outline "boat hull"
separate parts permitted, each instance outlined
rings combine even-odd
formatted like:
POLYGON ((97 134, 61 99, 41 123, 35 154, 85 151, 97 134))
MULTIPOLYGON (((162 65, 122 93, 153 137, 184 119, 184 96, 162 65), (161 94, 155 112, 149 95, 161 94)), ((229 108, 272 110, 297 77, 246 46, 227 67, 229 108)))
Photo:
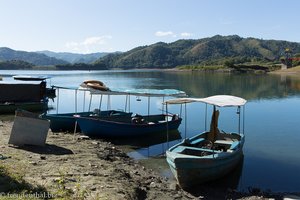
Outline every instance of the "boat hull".
MULTIPOLYGON (((75 115, 83 117, 88 117, 92 115, 96 116, 99 118, 109 118, 118 117, 121 115, 131 116, 133 114, 131 113, 123 112, 121 111, 109 110, 107 111, 100 111, 97 115, 93 112, 85 112, 73 113, 53 114, 46 114, 41 117, 51 120, 50 121, 50 128, 52 132, 74 132, 75 130, 76 118, 74 117, 75 115)), ((80 127, 77 123, 76 129, 77 133, 81 131, 80 127)))
POLYGON ((145 135, 156 132, 161 132, 169 130, 177 130, 181 122, 181 118, 176 119, 168 121, 164 121, 165 115, 151 115, 149 116, 143 116, 144 119, 148 121, 157 121, 154 123, 148 123, 138 124, 132 122, 132 117, 125 116, 111 120, 100 119, 88 117, 78 117, 77 120, 78 123, 81 128, 81 132, 86 135, 90 136, 99 137, 136 137, 145 135))
POLYGON ((220 178, 224 176, 234 169, 238 164, 243 157, 243 153, 242 149, 244 141, 243 137, 239 144, 237 149, 229 152, 215 151, 211 150, 210 155, 208 156, 198 156, 186 155, 182 153, 174 152, 180 145, 184 145, 184 142, 183 142, 172 147, 166 151, 166 158, 171 170, 177 181, 179 185, 183 188, 188 188, 192 186, 206 182, 215 180, 220 178))

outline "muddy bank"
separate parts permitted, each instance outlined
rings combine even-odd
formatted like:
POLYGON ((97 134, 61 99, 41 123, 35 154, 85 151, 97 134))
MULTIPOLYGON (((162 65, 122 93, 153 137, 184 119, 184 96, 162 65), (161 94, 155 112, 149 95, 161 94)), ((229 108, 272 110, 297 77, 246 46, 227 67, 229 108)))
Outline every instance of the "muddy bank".
POLYGON ((255 195, 251 194, 243 194, 227 189, 222 190, 210 188, 204 188, 193 194, 194 195, 182 190, 174 183, 161 176, 154 171, 145 167, 141 164, 128 157, 119 147, 116 147, 110 143, 102 140, 94 140, 77 135, 60 133, 54 135, 50 130, 47 139, 47 145, 43 147, 26 146, 22 147, 15 147, 7 145, 12 125, 12 122, 0 121, 0 152, 3 156, 0 161, 1 169, 5 168, 10 171, 9 176, 17 176, 17 181, 11 181, 14 177, 5 177, 2 170, 0 185, 0 190, 1 194, 11 194, 15 193, 22 194, 39 193, 48 194, 50 198, 81 199, 249 199, 280 198, 282 195, 275 196, 271 194, 267 194, 257 190, 255 195), (14 187, 22 185, 21 190, 14 187))

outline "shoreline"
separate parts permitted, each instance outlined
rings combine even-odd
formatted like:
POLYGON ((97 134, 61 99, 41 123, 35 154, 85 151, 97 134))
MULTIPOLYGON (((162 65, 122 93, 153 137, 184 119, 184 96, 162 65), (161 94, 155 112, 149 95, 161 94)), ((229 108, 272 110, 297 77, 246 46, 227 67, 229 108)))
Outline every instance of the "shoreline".
POLYGON ((1 168, 7 169, 12 177, 1 174, 1 194, 29 195, 33 192, 48 194, 55 199, 60 198, 72 199, 76 198, 81 199, 225 199, 258 199, 281 198, 287 194, 283 193, 273 194, 270 192, 264 192, 258 189, 253 189, 248 193, 241 193, 228 188, 205 187, 201 187, 197 194, 192 194, 183 190, 175 183, 160 175, 154 170, 149 167, 145 167, 141 162, 134 160, 127 155, 121 148, 101 139, 92 139, 71 134, 61 133, 55 134, 49 131, 45 147, 28 146, 20 147, 14 147, 7 144, 13 122, 11 121, 0 121, 1 130, 0 131, 0 153, 4 156, 1 160, 1 168), (6 182, 5 180, 14 180, 17 176, 17 183, 6 182), (21 190, 16 190, 16 186, 27 186, 21 190), (23 193, 25 188, 28 193, 23 193))
POLYGON ((300 76, 300 66, 298 66, 291 68, 282 70, 278 70, 270 72, 270 74, 286 75, 291 75, 296 76, 294 75, 300 76))
POLYGON ((202 68, 196 69, 180 69, 175 67, 173 68, 162 68, 164 69, 158 68, 134 68, 126 69, 116 68, 101 70, 90 70, 86 69, 74 70, 68 70, 48 69, 25 69, 27 70, 19 69, 12 70, 8 69, 0 69, 3 71, 88 71, 86 72, 94 71, 92 72, 99 71, 107 71, 111 72, 118 71, 126 71, 130 70, 135 71, 153 71, 174 72, 196 72, 217 73, 242 73, 259 74, 263 73, 268 74, 288 74, 286 75, 295 74, 300 74, 300 65, 295 67, 283 70, 279 69, 280 70, 269 71, 269 72, 261 70, 260 70, 238 71, 233 68, 225 68, 215 69, 207 68, 209 69, 202 68))

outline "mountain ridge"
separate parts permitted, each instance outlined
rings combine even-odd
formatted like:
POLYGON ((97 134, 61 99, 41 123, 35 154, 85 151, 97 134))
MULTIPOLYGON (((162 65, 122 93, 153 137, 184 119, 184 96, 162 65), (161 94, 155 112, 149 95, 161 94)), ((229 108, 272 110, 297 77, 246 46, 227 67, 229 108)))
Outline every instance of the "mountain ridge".
POLYGON ((24 61, 28 63, 30 63, 37 66, 48 66, 60 64, 68 64, 68 62, 51 57, 47 56, 46 55, 33 52, 22 51, 18 50, 14 50, 10 48, 6 47, 0 47, 0 61, 2 61, 2 62, 15 60, 20 61, 24 61))
POLYGON ((100 63, 110 68, 171 68, 186 65, 224 65, 227 61, 232 61, 236 63, 257 62, 269 62, 280 63, 280 59, 284 54, 285 49, 288 48, 293 52, 298 53, 300 52, 300 43, 281 40, 266 40, 249 37, 250 38, 245 38, 235 35, 226 36, 216 35, 216 36, 200 39, 180 40, 170 43, 159 42, 151 45, 141 46, 120 54, 110 54, 96 61, 96 63, 100 63))
MULTIPOLYGON (((149 45, 139 46, 125 52, 120 52, 108 53, 102 52, 87 54, 78 54, 74 53, 45 51, 34 52, 18 51, 5 47, 0 47, 0 63, 2 60, 2 66, 6 65, 5 61, 14 68, 21 68, 33 66, 41 66, 41 70, 45 66, 50 66, 54 69, 62 69, 66 70, 71 69, 90 70, 111 69, 118 68, 122 69, 141 68, 156 68, 163 69, 188 66, 199 66, 205 69, 209 66, 223 66, 231 68, 237 67, 242 65, 245 67, 252 65, 260 66, 266 64, 270 66, 280 64, 285 57, 288 49, 289 56, 300 58, 300 43, 296 42, 291 42, 283 40, 267 40, 250 37, 244 38, 237 35, 231 35, 227 36, 215 35, 216 36, 197 39, 182 39, 169 43, 159 42, 149 45)), ((300 60, 294 60, 295 65, 300 64, 300 60)))
POLYGON ((36 53, 39 53, 44 54, 50 57, 54 57, 54 58, 66 61, 72 64, 77 63, 83 63, 87 64, 92 63, 99 59, 100 58, 105 56, 110 53, 104 52, 100 52, 84 54, 79 53, 61 52, 56 52, 45 50, 43 51, 36 51, 36 53))

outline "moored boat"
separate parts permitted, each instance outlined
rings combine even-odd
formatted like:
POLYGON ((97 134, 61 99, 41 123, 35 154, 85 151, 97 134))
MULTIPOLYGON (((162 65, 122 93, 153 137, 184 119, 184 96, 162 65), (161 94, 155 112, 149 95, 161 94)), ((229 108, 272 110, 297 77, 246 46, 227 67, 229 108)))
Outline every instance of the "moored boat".
MULTIPOLYGON (((46 80, 52 78, 49 76, 43 76, 33 75, 35 76, 29 75, 16 75, 12 77, 15 79, 13 80, 24 81, 36 81, 43 82, 41 83, 45 84, 45 88, 46 86, 46 80)), ((53 86, 51 87, 47 87, 45 90, 45 95, 50 98, 54 98, 56 96, 55 92, 56 92, 54 87, 53 86)))
MULTIPOLYGON (((138 90, 134 89, 128 90, 115 90, 103 91, 85 87, 83 88, 77 88, 73 89, 75 92, 75 111, 77 111, 77 92, 80 91, 86 92, 86 91, 90 92, 90 101, 88 110, 90 111, 93 96, 96 95, 100 97, 98 110, 102 112, 110 112, 110 95, 123 95, 126 97, 125 102, 125 107, 124 111, 118 111, 114 110, 115 114, 104 117, 105 115, 101 114, 101 117, 93 114, 83 112, 81 113, 76 112, 67 114, 67 116, 64 114, 48 115, 46 116, 57 118, 51 121, 70 119, 72 124, 70 127, 76 127, 72 125, 76 122, 77 122, 82 133, 90 136, 105 137, 120 137, 139 136, 154 132, 158 132, 177 129, 181 122, 181 118, 176 115, 159 114, 157 115, 150 115, 150 97, 154 96, 157 97, 182 96, 186 94, 184 92, 176 90, 153 90, 149 89, 143 90, 138 90), (148 97, 148 115, 143 116, 139 115, 132 116, 130 109, 130 96, 143 96, 148 97), (107 101, 107 111, 102 111, 102 95, 108 95, 107 101), (74 121, 74 117, 75 115, 75 122, 74 121)), ((72 88, 60 87, 55 86, 58 90, 63 89, 70 89, 72 88)), ((53 130, 58 130, 62 128, 55 128, 52 126, 53 130)), ((61 122, 58 127, 65 126, 61 122)), ((57 99, 57 109, 59 102, 57 99)))
POLYGON ((21 109, 34 112, 39 111, 43 112, 43 111, 47 110, 48 106, 48 100, 45 95, 46 87, 43 82, 27 82, 18 81, 14 82, 0 81, 0 114, 14 113, 16 109, 21 109))
POLYGON ((132 113, 114 110, 105 110, 107 111, 89 112, 68 113, 52 114, 43 114, 42 117, 50 120, 50 128, 52 132, 61 132, 59 131, 68 132, 74 132, 75 130, 75 125, 76 127, 76 131, 80 133, 80 125, 79 127, 77 123, 76 125, 76 120, 75 116, 88 117, 95 117, 103 119, 109 118, 113 118, 123 116, 131 116, 132 113))
POLYGON ((202 102, 208 104, 213 105, 213 113, 211 122, 210 131, 207 131, 186 139, 170 148, 166 152, 166 158, 172 172, 177 180, 179 185, 183 188, 187 188, 191 186, 209 181, 215 180, 225 175, 234 169, 237 165, 242 157, 243 153, 242 149, 245 139, 244 133, 241 133, 239 124, 239 129, 238 133, 230 133, 220 132, 218 128, 218 122, 219 110, 216 110, 216 107, 227 107, 236 106, 238 107, 239 121, 240 124, 240 115, 241 111, 240 108, 247 102, 244 99, 237 97, 225 95, 218 95, 210 97, 199 99, 186 98, 182 99, 176 99, 165 102, 167 104, 178 104, 196 102, 202 102))
POLYGON ((110 90, 103 82, 96 80, 88 80, 84 81, 81 85, 83 87, 90 88, 102 91, 110 91, 110 90))
POLYGON ((182 119, 176 115, 157 114, 159 115, 150 115, 140 116, 142 115, 128 116, 129 115, 123 116, 103 119, 103 118, 92 117, 88 117, 76 116, 76 119, 81 129, 82 133, 89 136, 100 137, 111 137, 109 138, 118 137, 138 137, 146 135, 157 132, 161 132, 170 130, 174 130, 178 129, 182 119))

